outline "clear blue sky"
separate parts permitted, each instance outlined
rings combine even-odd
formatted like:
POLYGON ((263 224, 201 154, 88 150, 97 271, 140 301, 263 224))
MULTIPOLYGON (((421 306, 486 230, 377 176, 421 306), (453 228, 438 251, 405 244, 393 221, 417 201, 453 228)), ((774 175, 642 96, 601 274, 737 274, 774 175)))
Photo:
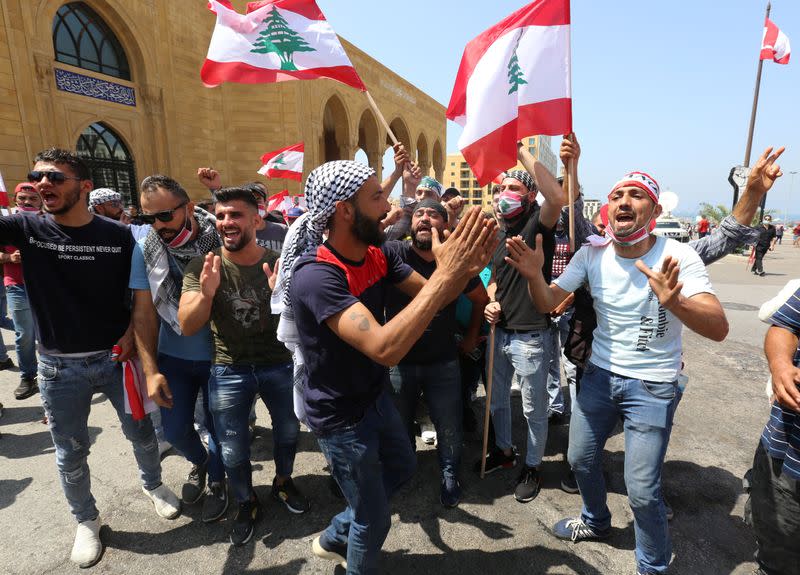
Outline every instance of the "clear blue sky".
MULTIPOLYGON (((664 189, 671 189, 682 198, 677 212, 692 212, 700 201, 730 204, 732 190, 726 180, 731 167, 743 160, 766 3, 761 0, 675 0, 668 2, 633 0, 572 0, 573 113, 575 130, 583 147, 580 175, 587 197, 603 198, 618 177, 633 169, 651 172, 664 189)), ((525 4, 524 0, 408 0, 399 3, 368 0, 316 0, 337 32, 447 106, 464 46, 474 36, 525 4)), ((800 215, 800 172, 796 176, 791 200, 789 171, 800 170, 800 2, 796 0, 773 0, 771 18, 789 37, 796 49, 788 66, 765 62, 751 164, 768 144, 788 147, 780 161, 786 175, 776 185, 767 201, 767 207, 800 215)), ((460 127, 448 121, 447 151, 456 151, 460 127)), ((554 138, 554 152, 560 139, 554 138)))

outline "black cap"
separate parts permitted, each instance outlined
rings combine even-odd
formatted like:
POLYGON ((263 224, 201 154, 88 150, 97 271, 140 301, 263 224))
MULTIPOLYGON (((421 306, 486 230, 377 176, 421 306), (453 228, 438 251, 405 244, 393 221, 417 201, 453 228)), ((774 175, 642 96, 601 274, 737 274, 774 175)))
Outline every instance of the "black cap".
POLYGON ((460 192, 457 188, 453 187, 449 187, 443 192, 441 196, 442 200, 446 200, 456 196, 460 196, 460 192))

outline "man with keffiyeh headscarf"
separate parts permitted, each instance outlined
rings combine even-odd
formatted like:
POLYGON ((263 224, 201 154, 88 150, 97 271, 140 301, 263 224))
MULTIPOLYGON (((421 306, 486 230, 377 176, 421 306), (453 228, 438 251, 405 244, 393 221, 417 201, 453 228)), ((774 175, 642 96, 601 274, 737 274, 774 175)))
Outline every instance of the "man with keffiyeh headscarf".
POLYGON ((493 222, 485 222, 478 208, 472 209, 445 243, 433 240, 438 268, 427 282, 392 253, 381 250, 383 235, 379 223, 391 206, 372 169, 352 161, 334 161, 314 169, 306 181, 305 194, 308 210, 291 228, 283 249, 279 288, 284 292, 280 339, 297 347, 305 366, 302 376, 302 406, 305 420, 314 434, 349 505, 312 544, 315 555, 347 564, 349 574, 375 572, 380 549, 392 523, 387 499, 413 474, 416 460, 404 427, 388 393, 388 366, 396 364, 419 338, 438 310, 463 290, 469 277, 483 268, 496 242, 493 222), (414 298, 406 309, 382 326, 386 286, 391 283, 414 298), (328 239, 323 243, 323 230, 329 229, 328 239))

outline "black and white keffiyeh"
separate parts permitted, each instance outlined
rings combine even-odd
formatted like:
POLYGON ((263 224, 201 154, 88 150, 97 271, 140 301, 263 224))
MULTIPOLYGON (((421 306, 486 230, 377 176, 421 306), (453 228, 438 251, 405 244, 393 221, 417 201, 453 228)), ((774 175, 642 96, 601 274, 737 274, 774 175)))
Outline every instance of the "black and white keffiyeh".
POLYGON ((533 178, 527 171, 523 170, 513 170, 506 172, 505 177, 512 178, 519 180, 529 191, 538 191, 533 178))
POLYGON ((159 316, 166 322, 176 334, 182 335, 177 318, 178 306, 181 294, 184 267, 194 258, 221 246, 221 241, 216 230, 216 217, 196 206, 193 213, 199 228, 198 234, 194 240, 178 248, 169 248, 163 243, 155 229, 151 229, 145 238, 142 248, 152 297, 159 316))

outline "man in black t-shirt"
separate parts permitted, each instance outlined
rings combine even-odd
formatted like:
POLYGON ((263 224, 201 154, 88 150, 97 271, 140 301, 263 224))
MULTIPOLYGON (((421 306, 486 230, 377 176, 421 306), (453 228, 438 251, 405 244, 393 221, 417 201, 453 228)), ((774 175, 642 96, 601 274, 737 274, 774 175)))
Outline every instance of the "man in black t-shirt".
MULTIPOLYGON (((403 420, 413 447, 415 441, 414 419, 417 402, 422 392, 437 434, 437 448, 441 472, 441 502, 446 507, 455 507, 459 503, 461 491, 458 475, 462 446, 462 399, 456 335, 456 302, 452 301, 437 313, 421 337, 397 365, 390 368, 390 377, 394 393, 393 398, 403 420)), ((442 235, 447 227, 448 212, 442 204, 432 199, 425 199, 418 203, 412 215, 411 240, 387 242, 384 249, 396 253, 399 258, 423 277, 429 278, 436 269, 436 261, 431 248, 434 229, 442 235)), ((469 280, 463 293, 472 301, 473 309, 482 310, 489 300, 480 278, 476 276, 469 280)), ((389 287, 386 308, 386 318, 389 322, 411 301, 410 297, 394 287, 389 287)), ((474 351, 483 317, 474 313, 464 339, 470 342, 468 352, 474 351)))
POLYGON ((754 247, 755 253, 755 258, 752 269, 752 273, 763 277, 765 273, 763 269, 763 259, 767 252, 773 250, 776 242, 776 232, 775 228, 771 223, 771 216, 768 215, 763 217, 762 225, 758 226, 759 237, 754 247))
POLYGON ((0 218, 0 243, 18 246, 24 264, 23 272, 40 343, 38 377, 42 401, 51 431, 62 488, 73 514, 79 523, 70 559, 82 567, 88 567, 98 562, 103 552, 99 534, 101 523, 90 488, 90 475, 87 459, 91 443, 88 431, 88 418, 94 393, 104 393, 117 412, 125 436, 131 441, 143 484, 143 490, 153 502, 159 516, 171 519, 180 515, 180 501, 161 481, 161 468, 157 442, 149 416, 137 421, 125 412, 121 364, 135 353, 130 324, 130 294, 127 288, 134 240, 127 227, 109 219, 95 215, 87 210, 87 197, 92 188, 89 169, 78 156, 69 151, 52 148, 38 154, 29 178, 42 198, 45 213, 40 215, 16 215, 0 218), (112 346, 119 346, 118 355, 112 355, 112 346))
MULTIPOLYGON (((496 325, 491 410, 497 446, 487 454, 486 471, 514 467, 516 459, 512 442, 510 393, 512 380, 515 375, 520 383, 524 416, 527 423, 527 447, 525 461, 517 482, 515 497, 520 502, 531 502, 538 494, 540 487, 539 467, 544 453, 548 429, 548 411, 547 376, 553 349, 549 315, 537 312, 531 304, 526 281, 506 260, 508 253, 503 240, 493 257, 493 273, 488 292, 493 301, 486 307, 486 320, 496 325)), ((500 187, 496 210, 499 214, 505 237, 521 236, 529 246, 534 247, 536 234, 542 234, 545 260, 543 272, 550 279, 554 250, 554 229, 564 202, 562 190, 553 176, 521 144, 518 148, 520 160, 527 171, 517 170, 508 172, 500 187), (546 198, 541 207, 536 204, 535 197, 537 190, 546 198)))
POLYGON ((469 278, 484 267, 497 242, 493 222, 485 222, 477 207, 472 208, 446 242, 440 244, 437 233, 432 237, 437 269, 426 282, 389 250, 379 248, 383 238, 380 222, 389 210, 388 190, 382 190, 373 169, 352 161, 334 161, 314 169, 306 180, 305 195, 309 210, 291 228, 284 247, 278 289, 286 294, 279 333, 285 342, 297 343, 305 363, 302 400, 306 421, 316 437, 348 505, 313 543, 314 555, 347 563, 348 574, 376 573, 379 552, 392 524, 388 499, 412 474, 416 463, 403 424, 387 392, 389 380, 387 366, 395 365, 407 354, 439 310, 463 290, 469 278), (394 284, 414 299, 391 320, 382 326, 387 284, 394 284), (324 229, 329 229, 328 242, 322 243, 324 229))

